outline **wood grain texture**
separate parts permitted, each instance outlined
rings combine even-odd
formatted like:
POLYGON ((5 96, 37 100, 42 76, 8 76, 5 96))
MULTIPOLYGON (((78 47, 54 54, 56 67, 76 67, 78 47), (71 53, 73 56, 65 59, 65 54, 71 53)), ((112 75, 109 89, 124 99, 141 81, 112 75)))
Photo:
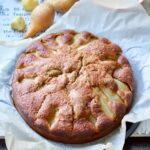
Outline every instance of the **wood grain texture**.
POLYGON ((134 137, 149 137, 150 139, 150 120, 146 120, 146 121, 141 122, 138 127, 131 136, 134 137))
POLYGON ((135 137, 137 138, 133 137, 132 138, 128 138, 125 143, 124 150, 150 150, 150 138, 146 137, 148 138, 135 137))
POLYGON ((5 140, 1 139, 0 140, 0 150, 7 150, 5 142, 5 140))

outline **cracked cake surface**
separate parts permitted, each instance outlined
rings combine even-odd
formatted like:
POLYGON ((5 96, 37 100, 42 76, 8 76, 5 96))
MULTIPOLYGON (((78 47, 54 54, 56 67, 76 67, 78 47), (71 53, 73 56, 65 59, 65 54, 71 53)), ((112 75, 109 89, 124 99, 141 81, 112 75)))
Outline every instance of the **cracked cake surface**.
POLYGON ((37 132, 49 139, 65 143, 83 143, 95 140, 106 135, 119 126, 122 118, 128 111, 132 103, 133 87, 133 80, 132 71, 129 62, 122 54, 121 48, 117 45, 105 38, 95 36, 88 32, 81 32, 79 33, 72 30, 66 30, 60 33, 52 33, 35 42, 26 49, 20 56, 17 62, 12 81, 12 95, 15 106, 26 122, 37 132))

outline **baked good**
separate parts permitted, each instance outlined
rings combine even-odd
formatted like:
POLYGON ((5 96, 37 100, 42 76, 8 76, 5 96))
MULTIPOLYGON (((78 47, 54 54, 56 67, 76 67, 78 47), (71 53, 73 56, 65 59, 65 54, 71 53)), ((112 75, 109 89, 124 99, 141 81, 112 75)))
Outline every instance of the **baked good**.
POLYGON ((121 48, 118 45, 114 44, 107 39, 95 36, 88 32, 82 32, 78 33, 72 30, 66 30, 60 33, 55 33, 49 34, 43 38, 33 43, 19 58, 16 65, 16 68, 13 74, 12 85, 12 95, 15 106, 24 119, 32 128, 43 136, 49 139, 65 143, 83 143, 95 140, 106 135, 119 126, 122 118, 128 111, 131 105, 133 92, 133 77, 131 68, 126 58, 122 54, 121 48))

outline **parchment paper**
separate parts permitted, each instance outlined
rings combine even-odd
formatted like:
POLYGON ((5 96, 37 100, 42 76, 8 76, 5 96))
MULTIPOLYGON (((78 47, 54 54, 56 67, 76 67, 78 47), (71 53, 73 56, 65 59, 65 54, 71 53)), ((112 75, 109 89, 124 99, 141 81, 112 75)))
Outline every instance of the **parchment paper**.
POLYGON ((11 76, 14 69, 15 63, 20 53, 31 43, 38 38, 33 39, 29 39, 21 42, 15 43, 11 42, 0 42, 0 102, 0 134, 5 137, 6 142, 8 150, 101 150, 105 149, 110 150, 121 150, 123 146, 125 139, 125 132, 126 128, 125 123, 127 121, 132 122, 136 122, 145 120, 150 119, 150 59, 150 19, 141 5, 137 4, 134 8, 132 8, 125 10, 115 10, 102 7, 95 2, 97 1, 87 0, 82 0, 75 4, 71 10, 66 14, 53 26, 49 29, 42 35, 39 38, 51 32, 56 32, 60 31, 64 29, 74 29, 78 31, 88 31, 100 36, 108 38, 115 43, 119 44, 122 49, 124 54, 128 59, 132 67, 134 75, 135 81, 135 92, 133 105, 131 111, 123 118, 121 127, 117 129, 106 137, 96 141, 87 144, 73 145, 67 145, 47 140, 32 130, 24 121, 18 113, 13 105, 10 95, 11 95, 11 76))

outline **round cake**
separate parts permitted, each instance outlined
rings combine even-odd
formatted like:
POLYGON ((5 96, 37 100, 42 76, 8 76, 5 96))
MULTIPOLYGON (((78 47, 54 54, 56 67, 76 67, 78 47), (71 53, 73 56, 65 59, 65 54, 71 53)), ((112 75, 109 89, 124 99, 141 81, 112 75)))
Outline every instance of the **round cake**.
POLYGON ((133 90, 133 77, 131 68, 129 62, 122 54, 121 48, 117 45, 105 38, 97 37, 88 32, 82 32, 78 33, 72 30, 66 30, 60 33, 49 34, 43 38, 35 42, 30 46, 26 50, 19 58, 17 62, 12 81, 12 95, 15 106, 18 111, 31 128, 48 139, 65 143, 83 143, 95 140, 106 135, 119 126, 124 115, 128 112, 132 102, 133 90))

